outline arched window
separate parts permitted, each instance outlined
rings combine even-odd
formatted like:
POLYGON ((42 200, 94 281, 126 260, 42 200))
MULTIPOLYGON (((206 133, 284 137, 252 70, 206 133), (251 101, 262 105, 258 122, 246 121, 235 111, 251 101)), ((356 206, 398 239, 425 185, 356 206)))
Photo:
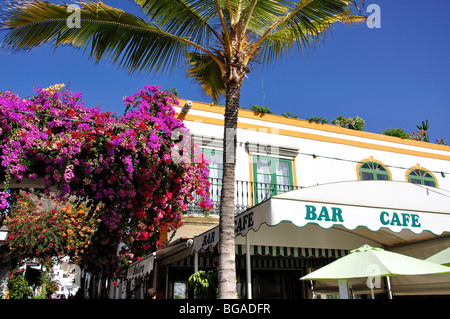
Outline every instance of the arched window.
POLYGON ((418 184, 435 187, 438 186, 434 177, 431 173, 423 169, 419 169, 414 169, 410 170, 407 176, 408 180, 408 182, 418 184))
POLYGON ((366 161, 368 162, 363 162, 359 167, 358 171, 360 180, 391 180, 389 171, 381 164, 377 162, 373 161, 366 161))

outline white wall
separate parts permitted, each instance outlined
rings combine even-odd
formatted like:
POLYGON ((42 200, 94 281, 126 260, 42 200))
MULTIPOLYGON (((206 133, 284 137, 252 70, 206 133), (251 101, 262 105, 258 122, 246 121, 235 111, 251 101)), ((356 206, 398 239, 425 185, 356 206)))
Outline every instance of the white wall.
MULTIPOLYGON (((276 146, 284 146, 296 148, 300 151, 295 160, 295 166, 298 186, 309 186, 326 183, 353 180, 358 180, 357 167, 359 161, 372 157, 376 161, 383 163, 391 173, 392 180, 407 182, 405 174, 408 169, 418 164, 433 173, 440 188, 450 190, 450 174, 443 178, 439 172, 450 172, 450 147, 435 147, 435 144, 422 142, 412 143, 389 137, 365 132, 358 132, 320 124, 308 124, 304 121, 298 120, 299 125, 292 119, 286 121, 294 125, 268 121, 260 119, 256 116, 252 116, 253 112, 248 112, 245 117, 239 117, 239 123, 252 126, 250 129, 238 129, 237 134, 238 145, 237 149, 236 180, 251 180, 249 168, 249 155, 245 147, 245 142, 254 142, 276 146), (291 136, 285 132, 290 132, 301 137, 291 136), (443 155, 445 159, 431 158, 443 155), (304 154, 317 154, 315 159, 310 155, 304 154)), ((190 111, 184 122, 194 135, 203 135, 219 138, 223 138, 223 126, 218 122, 223 121, 223 114, 201 110, 197 110, 194 102, 194 107, 190 111), (189 119, 190 115, 195 116, 194 120, 189 119), (209 121, 215 124, 204 123, 209 121)), ((273 116, 269 118, 279 121, 284 119, 273 116)))

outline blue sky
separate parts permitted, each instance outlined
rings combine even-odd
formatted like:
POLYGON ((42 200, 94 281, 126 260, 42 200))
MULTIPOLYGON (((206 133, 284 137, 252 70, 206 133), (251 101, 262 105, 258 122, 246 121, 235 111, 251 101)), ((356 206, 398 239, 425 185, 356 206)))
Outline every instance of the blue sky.
MULTIPOLYGON (((366 121, 366 131, 380 133, 387 127, 403 128, 409 133, 417 130, 416 126, 428 118, 430 125, 429 134, 431 142, 443 137, 450 146, 450 21, 448 17, 450 2, 439 0, 420 1, 416 0, 376 0, 365 2, 366 7, 372 3, 379 5, 381 12, 381 28, 368 28, 366 24, 352 25, 336 25, 319 46, 301 54, 294 52, 285 59, 268 68, 257 64, 245 81, 241 94, 241 106, 249 108, 252 104, 266 105, 275 113, 291 112, 303 119, 318 115, 331 120, 342 114, 347 117, 360 116, 366 121)), ((87 107, 99 105, 103 111, 114 111, 120 114, 124 111, 122 97, 130 95, 146 84, 160 85, 164 89, 177 88, 182 98, 203 102, 211 101, 182 71, 162 76, 147 74, 132 76, 107 62, 93 63, 83 51, 67 48, 54 50, 44 46, 29 53, 12 54, 0 53, 0 91, 11 89, 23 97, 32 95, 34 86, 47 87, 56 83, 71 83, 72 90, 83 92, 87 107)), ((136 7, 130 0, 110 0, 102 2, 136 13, 136 7)))

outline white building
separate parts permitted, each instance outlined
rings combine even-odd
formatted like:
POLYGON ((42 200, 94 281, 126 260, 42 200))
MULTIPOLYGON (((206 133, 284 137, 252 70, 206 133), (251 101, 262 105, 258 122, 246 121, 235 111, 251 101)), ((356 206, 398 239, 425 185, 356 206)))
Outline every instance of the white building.
MULTIPOLYGON (((448 146, 403 139, 372 133, 347 129, 334 125, 322 124, 274 115, 257 113, 247 110, 240 110, 237 130, 236 171, 237 189, 236 200, 237 210, 240 211, 256 204, 266 197, 268 190, 271 186, 271 195, 298 188, 337 182, 372 179, 419 183, 436 187, 441 189, 450 190, 450 178, 445 176, 450 170, 450 147, 448 146)), ((212 159, 210 176, 213 186, 211 191, 214 201, 219 199, 215 185, 221 181, 224 107, 204 103, 195 102, 187 114, 180 116, 194 137, 194 141, 201 146, 205 154, 212 159)), ((184 105, 186 101, 181 99, 180 106, 184 105)))
POLYGON ((58 289, 55 293, 55 298, 61 298, 63 294, 66 300, 71 296, 75 295, 80 287, 80 267, 69 262, 70 261, 69 257, 64 257, 53 266, 53 280, 57 282, 58 289))
MULTIPOLYGON (((388 195, 405 209, 409 209, 416 198, 409 198, 407 193, 402 203, 394 193, 414 185, 423 185, 427 192, 438 191, 442 198, 450 189, 450 146, 434 144, 347 129, 334 125, 322 124, 240 109, 237 129, 236 172, 236 213, 240 213, 275 195, 289 191, 323 185, 362 185, 369 192, 377 188, 370 188, 366 180, 382 181, 378 186, 389 181, 394 192, 388 195), (364 184, 354 184, 357 180, 364 184)), ((354 231, 347 226, 346 232, 358 237, 355 241, 348 239, 333 242, 330 232, 322 232, 325 228, 313 231, 307 227, 295 227, 303 231, 303 236, 310 232, 309 240, 304 240, 305 247, 288 236, 297 230, 288 229, 289 233, 279 233, 270 246, 266 243, 251 232, 250 244, 246 247, 247 236, 236 236, 238 287, 241 297, 249 296, 247 289, 253 289, 252 297, 259 298, 311 298, 311 290, 306 283, 299 283, 298 278, 313 269, 323 265, 339 255, 357 247, 363 241, 423 259, 449 246, 450 223, 446 221, 441 226, 440 233, 425 231, 418 234, 401 230, 398 235, 385 224, 387 231, 364 231, 363 223, 354 231), (247 249, 251 249, 251 286, 249 282, 248 262, 243 254, 247 249), (288 282, 296 284, 288 289, 288 282)), ((179 295, 187 285, 187 279, 193 270, 214 268, 217 255, 214 247, 218 239, 205 237, 207 244, 202 250, 194 250, 181 239, 194 238, 194 242, 204 234, 213 235, 211 229, 218 224, 218 208, 206 217, 196 204, 192 203, 183 219, 185 223, 172 237, 178 243, 177 256, 168 254, 158 260, 158 290, 165 290, 165 297, 171 298, 176 287, 179 295)), ((221 187, 224 122, 224 107, 196 102, 182 111, 185 100, 181 100, 177 111, 205 155, 210 158, 211 197, 218 207, 221 187)), ((397 294, 450 294, 450 276, 441 275, 445 278, 437 280, 420 291, 410 288, 398 289, 397 294), (442 280, 447 283, 441 286, 442 280)), ((450 214, 450 207, 439 207, 435 213, 450 214)), ((327 294, 333 294, 333 287, 326 293, 326 287, 317 287, 327 294)), ((323 193, 317 201, 323 201, 329 194, 323 193)), ((385 202, 387 198, 379 198, 379 207, 385 202)), ((340 229, 337 225, 330 226, 333 230, 340 229)), ((376 195, 372 206, 377 207, 376 195)), ((403 283, 399 282, 396 287, 402 287, 403 283)), ((346 198, 352 198, 351 194, 346 194, 346 198)))

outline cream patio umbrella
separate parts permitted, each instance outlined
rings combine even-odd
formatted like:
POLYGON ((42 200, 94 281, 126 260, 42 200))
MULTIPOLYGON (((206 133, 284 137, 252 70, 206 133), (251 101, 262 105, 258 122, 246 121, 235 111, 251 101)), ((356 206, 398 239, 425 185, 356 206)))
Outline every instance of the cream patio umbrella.
MULTIPOLYGON (((366 277, 370 278, 377 277, 385 277, 403 275, 414 275, 435 274, 450 273, 450 267, 445 266, 396 253, 390 252, 380 248, 375 248, 368 245, 363 245, 357 249, 353 250, 347 255, 299 279, 302 280, 343 280, 366 277)), ((373 290, 373 285, 368 285, 371 289, 372 298, 374 297, 373 290)))
POLYGON ((427 261, 432 262, 438 264, 446 266, 450 266, 450 247, 447 248, 431 256, 424 260, 427 261))

